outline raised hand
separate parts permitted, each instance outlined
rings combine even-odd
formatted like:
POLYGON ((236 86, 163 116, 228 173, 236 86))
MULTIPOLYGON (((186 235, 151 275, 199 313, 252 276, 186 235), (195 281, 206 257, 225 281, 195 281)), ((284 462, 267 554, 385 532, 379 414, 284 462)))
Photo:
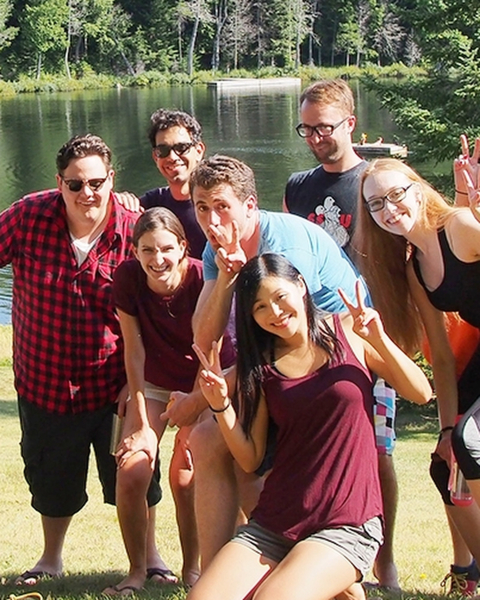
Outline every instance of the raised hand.
POLYGON ((455 187, 456 192, 455 203, 459 206, 469 206, 469 192, 465 180, 465 171, 469 176, 473 186, 476 191, 479 187, 480 181, 480 167, 479 163, 480 157, 480 138, 476 138, 473 152, 471 156, 470 153, 468 139, 466 135, 462 133, 460 140, 462 151, 461 155, 455 159, 453 164, 455 187))
POLYGON ((221 366, 218 345, 215 341, 212 344, 212 361, 210 362, 199 346, 193 343, 193 348, 196 353, 203 368, 200 374, 199 382, 202 392, 211 408, 216 411, 220 411, 226 407, 230 401, 228 393, 228 386, 223 374, 221 366))
POLYGON ((467 169, 463 169, 461 173, 465 186, 467 190, 468 200, 468 205, 475 219, 480 223, 480 190, 475 186, 473 181, 471 175, 467 169))
POLYGON ((232 221, 232 226, 230 230, 223 226, 219 225, 210 225, 209 230, 209 239, 213 238, 215 242, 213 246, 216 250, 216 264, 221 271, 228 273, 238 273, 247 261, 246 255, 241 246, 240 241, 239 227, 237 221, 232 221))
POLYGON ((343 290, 339 289, 338 292, 348 310, 353 318, 353 331, 362 338, 373 344, 375 340, 380 340, 385 334, 383 326, 378 312, 373 309, 366 306, 362 297, 362 285, 360 280, 357 280, 355 285, 356 305, 348 298, 343 290))

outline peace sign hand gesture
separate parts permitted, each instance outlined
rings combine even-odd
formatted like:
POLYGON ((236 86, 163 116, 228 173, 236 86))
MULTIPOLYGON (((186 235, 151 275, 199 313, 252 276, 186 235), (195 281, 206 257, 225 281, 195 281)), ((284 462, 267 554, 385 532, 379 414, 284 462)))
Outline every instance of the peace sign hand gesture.
POLYGON ((353 331, 363 339, 373 345, 385 336, 383 325, 378 312, 372 308, 366 307, 362 295, 362 286, 360 280, 357 280, 355 287, 357 305, 353 304, 348 298, 343 290, 339 289, 338 292, 353 319, 353 331))
POLYGON ((453 164, 454 170, 454 176, 456 196, 456 206, 469 206, 469 190, 465 180, 466 173, 470 178, 474 190, 478 190, 480 182, 480 167, 479 163, 480 157, 480 138, 476 138, 473 153, 470 157, 470 153, 468 139, 466 135, 462 133, 460 140, 462 151, 461 155, 455 159, 453 164))
POLYGON ((245 253, 241 246, 240 241, 239 227, 237 221, 232 221, 231 231, 228 231, 226 227, 219 225, 211 225, 209 228, 210 237, 215 240, 214 246, 216 250, 216 263, 219 269, 226 273, 234 274, 238 273, 247 261, 245 253))
POLYGON ((212 344, 212 359, 211 363, 198 345, 194 344, 192 346, 199 359, 203 367, 200 373, 199 383, 203 394, 207 401, 211 409, 215 412, 221 411, 229 406, 230 401, 228 393, 228 386, 222 371, 219 353, 218 344, 215 340, 212 344))

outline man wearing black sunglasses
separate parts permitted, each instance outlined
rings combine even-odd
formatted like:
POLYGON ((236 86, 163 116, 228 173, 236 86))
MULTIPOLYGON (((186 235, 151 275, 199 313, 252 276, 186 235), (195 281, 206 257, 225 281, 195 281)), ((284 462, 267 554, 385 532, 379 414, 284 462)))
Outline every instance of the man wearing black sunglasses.
MULTIPOLYGON (((312 84, 303 91, 300 98, 300 123, 296 128, 298 135, 305 140, 311 151, 320 164, 313 169, 292 174, 287 182, 284 199, 284 210, 308 219, 325 229, 355 262, 355 253, 350 244, 355 224, 356 206, 359 193, 360 177, 368 164, 355 153, 352 143, 352 134, 355 128, 354 99, 351 89, 344 80, 320 80, 312 84)), ((379 378, 374 388, 375 402, 375 420, 380 478, 384 505, 385 541, 378 554, 374 568, 374 572, 381 586, 395 589, 399 587, 396 568, 393 555, 393 536, 398 497, 398 488, 392 455, 395 438, 394 425, 395 403, 395 392, 379 378)))
POLYGON ((206 242, 206 238, 196 220, 188 184, 191 173, 203 157, 205 150, 205 146, 201 138, 201 126, 194 117, 182 111, 160 109, 152 113, 148 135, 152 148, 152 157, 158 169, 167 181, 167 187, 156 188, 145 193, 140 199, 141 205, 146 209, 156 206, 162 206, 171 210, 179 219, 184 227, 189 245, 189 255, 200 259, 206 242))

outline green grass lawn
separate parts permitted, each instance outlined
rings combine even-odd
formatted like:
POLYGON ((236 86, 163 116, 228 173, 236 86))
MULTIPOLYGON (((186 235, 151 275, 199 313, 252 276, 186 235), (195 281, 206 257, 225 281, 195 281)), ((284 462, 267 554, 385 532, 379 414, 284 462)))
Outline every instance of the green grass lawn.
MULTIPOLYGON (((435 443, 436 424, 434 407, 412 407, 403 402, 399 404, 398 439, 394 457, 400 488, 400 499, 396 530, 395 551, 403 593, 401 599, 435 597, 441 593, 439 583, 449 569, 451 550, 445 517, 440 498, 428 476, 429 457, 435 443)), ((36 562, 42 547, 42 540, 39 515, 30 507, 30 497, 22 472, 23 467, 18 446, 20 434, 9 356, 9 330, 0 327, 0 454, 1 458, 0 479, 1 498, 0 509, 0 598, 9 598, 10 594, 20 594, 20 590, 12 585, 13 578, 36 562)), ((78 599, 101 598, 100 591, 109 584, 117 582, 127 568, 127 561, 114 508, 103 505, 93 462, 87 490, 90 498, 87 505, 73 520, 66 542, 64 554, 65 578, 43 582, 37 588, 44 597, 78 599)), ((167 563, 176 573, 180 571, 181 561, 172 500, 166 475, 174 434, 170 429, 162 441, 161 451, 164 498, 158 507, 157 536, 159 547, 167 563)), ((162 588, 149 583, 140 595, 145 598, 157 598, 180 599, 185 597, 185 591, 176 585, 162 588)))

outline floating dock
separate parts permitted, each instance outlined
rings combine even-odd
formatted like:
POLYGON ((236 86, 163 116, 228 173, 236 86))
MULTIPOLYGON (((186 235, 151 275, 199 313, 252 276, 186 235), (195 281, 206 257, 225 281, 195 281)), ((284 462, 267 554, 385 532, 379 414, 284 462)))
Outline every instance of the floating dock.
POLYGON ((401 158, 406 158, 408 155, 408 150, 407 146, 390 143, 380 143, 377 142, 373 143, 354 143, 353 147, 356 153, 362 157, 367 159, 384 157, 401 158))
POLYGON ((283 77, 281 78, 229 78, 221 79, 210 82, 207 83, 207 87, 214 89, 217 91, 254 91, 297 87, 301 87, 301 78, 293 78, 283 77))

